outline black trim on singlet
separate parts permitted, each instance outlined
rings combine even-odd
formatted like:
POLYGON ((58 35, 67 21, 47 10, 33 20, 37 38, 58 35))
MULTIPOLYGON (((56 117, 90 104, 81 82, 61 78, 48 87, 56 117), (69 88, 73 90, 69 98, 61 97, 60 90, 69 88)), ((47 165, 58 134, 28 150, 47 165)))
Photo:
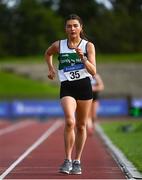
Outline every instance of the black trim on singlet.
MULTIPOLYGON (((71 48, 69 47, 68 38, 67 40, 67 47, 70 49, 74 49, 76 48, 71 48)), ((83 39, 81 39, 77 46, 78 48, 80 44, 81 44, 82 40, 83 39)))
POLYGON ((59 54, 61 51, 61 40, 59 40, 59 54))
POLYGON ((86 56, 88 57, 87 44, 88 46, 89 40, 86 44, 85 48, 86 52, 86 56))

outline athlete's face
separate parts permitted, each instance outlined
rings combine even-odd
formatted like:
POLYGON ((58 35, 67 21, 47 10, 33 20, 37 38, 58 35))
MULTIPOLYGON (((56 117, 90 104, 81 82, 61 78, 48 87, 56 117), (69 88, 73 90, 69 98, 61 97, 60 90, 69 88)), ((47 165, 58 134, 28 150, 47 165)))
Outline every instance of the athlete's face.
POLYGON ((66 22, 66 26, 65 29, 68 36, 72 38, 76 38, 76 37, 80 36, 80 33, 82 29, 82 25, 80 25, 79 21, 74 19, 75 20, 69 20, 66 22))

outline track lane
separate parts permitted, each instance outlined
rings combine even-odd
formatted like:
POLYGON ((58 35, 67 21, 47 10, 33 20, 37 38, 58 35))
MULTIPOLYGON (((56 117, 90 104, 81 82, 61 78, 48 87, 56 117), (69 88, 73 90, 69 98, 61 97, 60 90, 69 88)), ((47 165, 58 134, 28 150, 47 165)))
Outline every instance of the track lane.
POLYGON ((64 156, 64 152, 63 131, 63 127, 62 127, 55 132, 53 136, 51 136, 48 140, 43 143, 36 149, 15 168, 7 177, 7 178, 12 179, 126 179, 126 177, 118 166, 114 159, 113 159, 100 138, 96 133, 93 137, 88 137, 87 140, 85 148, 83 152, 82 160, 82 164, 83 174, 81 175, 67 175, 58 173, 58 169, 60 164, 63 162, 64 156))
POLYGON ((2 174, 25 150, 34 142, 35 142, 38 137, 51 126, 54 121, 48 121, 44 123, 34 121, 34 124, 31 126, 9 133, 4 135, 3 138, 0 138, 0 174, 2 174))
POLYGON ((62 127, 55 132, 54 135, 50 136, 50 138, 42 144, 35 150, 25 159, 7 176, 7 178, 12 179, 19 179, 17 178, 26 179, 48 179, 55 177, 55 178, 61 175, 58 172, 58 168, 59 166, 62 162, 64 158, 64 153, 63 146, 64 148, 63 139, 63 127, 62 127))
POLYGON ((0 129, 0 137, 4 135, 15 131, 26 127, 31 125, 35 122, 33 121, 26 120, 24 121, 19 121, 12 123, 6 124, 6 126, 0 129))
POLYGON ((48 139, 49 136, 53 134, 51 133, 53 133, 63 124, 62 122, 58 120, 59 121, 57 121, 50 126, 35 142, 30 146, 26 149, 26 151, 17 158, 5 171, 1 174, 0 179, 2 179, 6 177, 15 167, 19 164, 27 157, 28 157, 28 155, 44 142, 47 138, 48 139))
POLYGON ((7 127, 12 124, 12 122, 8 120, 4 119, 6 120, 3 119, 0 119, 0 129, 7 127))

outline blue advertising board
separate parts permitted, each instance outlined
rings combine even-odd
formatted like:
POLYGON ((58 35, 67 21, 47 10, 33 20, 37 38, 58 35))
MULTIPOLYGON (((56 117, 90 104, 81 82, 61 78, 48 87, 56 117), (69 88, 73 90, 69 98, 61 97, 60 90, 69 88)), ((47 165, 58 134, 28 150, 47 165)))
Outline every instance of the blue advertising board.
POLYGON ((15 116, 40 116, 44 115, 49 116, 63 116, 63 112, 61 106, 60 107, 60 102, 56 100, 57 101, 39 100, 26 100, 22 101, 16 100, 17 101, 13 101, 12 106, 12 115, 15 116))
POLYGON ((100 101, 100 105, 97 113, 98 113, 99 116, 104 116, 102 117, 109 116, 124 116, 128 115, 128 104, 127 99, 103 99, 101 100, 100 101))
MULTIPOLYGON (((16 101, 8 102, 0 102, 0 117, 21 117, 26 116, 35 117, 33 116, 44 117, 42 116, 49 117, 54 116, 59 117, 64 115, 62 108, 60 104, 60 101, 56 100, 14 100, 16 101)), ((98 115, 103 117, 116 116, 125 116, 129 115, 129 112, 127 99, 123 98, 124 99, 102 99, 100 100, 100 104, 97 114, 98 112, 98 115)), ((139 102, 139 103, 141 107, 141 102, 139 102)))
POLYGON ((10 108, 9 102, 3 101, 5 102, 1 101, 0 104, 0 117, 9 117, 10 116, 9 111, 9 106, 10 108))

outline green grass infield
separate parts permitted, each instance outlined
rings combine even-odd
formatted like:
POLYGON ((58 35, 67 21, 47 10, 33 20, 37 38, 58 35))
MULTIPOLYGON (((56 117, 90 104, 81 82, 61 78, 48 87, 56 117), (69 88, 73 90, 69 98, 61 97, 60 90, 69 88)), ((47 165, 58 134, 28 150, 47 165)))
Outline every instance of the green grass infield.
MULTIPOLYGON (((96 59, 97 63, 113 63, 111 62, 116 63, 114 62, 118 63, 123 62, 121 63, 125 62, 142 63, 142 53, 128 53, 112 54, 102 54, 96 51, 96 59)), ((21 57, 23 56, 15 57, 10 56, 8 57, 0 57, 0 64, 9 63, 43 63, 45 61, 44 54, 43 55, 35 56, 25 56, 21 57)), ((56 62, 57 64, 58 59, 57 61, 57 56, 54 56, 54 62, 56 62)))
POLYGON ((125 155, 135 166, 141 173, 142 171, 142 119, 135 119, 131 120, 124 120, 109 122, 104 122, 100 123, 100 124, 103 129, 105 133, 112 141, 125 155))
POLYGON ((51 99, 58 98, 59 94, 59 87, 55 85, 49 84, 50 83, 35 81, 37 80, 28 79, 22 76, 17 76, 16 74, 12 74, 4 72, 0 72, 0 83, 1 81, 0 90, 0 99, 6 99, 25 98, 46 98, 51 99))

